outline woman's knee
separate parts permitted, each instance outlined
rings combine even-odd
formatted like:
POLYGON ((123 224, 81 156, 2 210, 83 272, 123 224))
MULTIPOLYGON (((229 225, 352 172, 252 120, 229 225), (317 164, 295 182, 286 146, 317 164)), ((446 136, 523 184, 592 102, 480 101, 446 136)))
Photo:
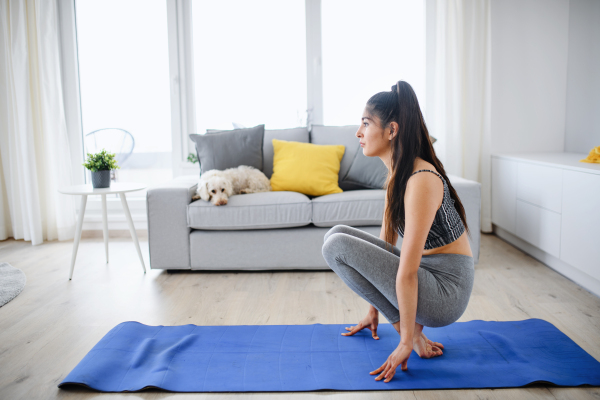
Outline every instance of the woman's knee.
POLYGON ((342 232, 334 232, 328 236, 324 243, 322 247, 322 254, 326 259, 330 258, 335 258, 340 254, 344 253, 348 246, 349 242, 352 238, 351 236, 342 232))
POLYGON ((324 242, 326 242, 328 238, 332 235, 336 233, 344 233, 347 227, 349 226, 345 225, 336 225, 330 229, 324 236, 324 242))

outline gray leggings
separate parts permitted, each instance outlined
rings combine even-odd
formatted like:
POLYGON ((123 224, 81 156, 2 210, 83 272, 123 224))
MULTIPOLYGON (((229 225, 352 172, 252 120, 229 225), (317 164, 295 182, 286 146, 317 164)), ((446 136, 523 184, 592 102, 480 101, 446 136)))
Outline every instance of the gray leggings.
MULTIPOLYGON (((385 241, 364 231, 345 225, 336 225, 325 234, 322 252, 327 263, 351 289, 381 312, 391 324, 400 321, 396 290, 396 277, 400 260, 400 249, 393 245, 393 253, 385 249, 385 241)), ((423 255, 418 272, 418 298, 416 320, 419 324, 430 327, 440 327, 448 325, 459 319, 466 309, 471 293, 474 281, 474 261, 472 257, 459 254, 435 254, 431 255, 423 255)))

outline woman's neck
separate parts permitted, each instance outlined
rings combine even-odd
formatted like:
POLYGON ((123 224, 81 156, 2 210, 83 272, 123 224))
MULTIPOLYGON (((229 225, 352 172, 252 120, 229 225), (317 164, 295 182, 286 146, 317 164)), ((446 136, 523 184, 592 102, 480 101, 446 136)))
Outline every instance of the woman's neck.
POLYGON ((389 172, 391 173, 392 168, 391 163, 391 148, 388 148, 388 149, 387 153, 380 156, 379 156, 386 166, 389 172))
MULTIPOLYGON (((390 174, 392 172, 391 159, 391 147, 386 154, 379 156, 386 166, 390 174)), ((416 156, 413 165, 413 170, 415 169, 417 165, 423 161, 420 157, 416 156)))

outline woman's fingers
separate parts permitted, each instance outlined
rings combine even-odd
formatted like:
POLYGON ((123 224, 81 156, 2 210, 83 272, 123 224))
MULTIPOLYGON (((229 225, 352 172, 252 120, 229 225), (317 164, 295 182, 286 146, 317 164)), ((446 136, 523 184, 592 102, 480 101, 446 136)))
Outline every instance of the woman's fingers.
POLYGON ((379 375, 374 379, 377 381, 384 379, 385 384, 386 383, 391 381, 395 375, 397 371, 397 367, 401 367, 402 371, 407 371, 408 368, 407 363, 410 356, 410 352, 412 351, 412 347, 401 344, 388 358, 382 366, 376 370, 371 372, 372 375, 379 373, 379 375))
POLYGON ((384 382, 389 382, 395 374, 397 365, 395 365, 393 361, 389 361, 387 367, 378 378, 378 381, 381 377, 385 378, 384 382))
POLYGON ((363 327, 361 323, 359 322, 360 323, 353 327, 346 327, 345 329, 349 331, 350 332, 344 333, 342 333, 342 335, 347 336, 351 336, 355 334, 357 332, 363 329, 363 327))
POLYGON ((402 371, 406 371, 408 369, 407 367, 407 363, 408 359, 406 359, 403 363, 402 361, 401 367, 402 371))
POLYGON ((372 332, 372 337, 377 340, 379 339, 378 335, 377 334, 377 326, 375 325, 371 325, 370 329, 372 332))
MULTIPOLYGON (((384 379, 384 382, 389 382, 395 375, 398 365, 396 365, 391 361, 388 360, 380 367, 377 370, 370 372, 371 375, 380 373, 375 379, 377 381, 384 379)), ((408 367, 407 368, 407 363, 408 359, 400 364, 402 371, 407 371, 408 367)))
POLYGON ((375 378, 376 381, 378 381, 384 378, 386 373, 387 373, 388 369, 387 363, 386 362, 386 367, 381 373, 378 377, 375 378))
POLYGON ((370 373, 372 374, 382 372, 374 379, 378 381, 385 378, 384 382, 389 382, 395 373, 396 367, 394 363, 392 361, 388 359, 381 367, 370 373))
POLYGON ((383 381, 386 383, 388 382, 392 379, 396 372, 396 367, 392 367, 388 372, 386 375, 386 379, 383 381))
POLYGON ((372 334, 372 337, 377 340, 379 339, 378 335, 377 334, 377 326, 373 324, 369 326, 365 326, 360 323, 358 325, 351 327, 345 327, 345 329, 349 332, 345 333, 341 333, 341 335, 346 336, 351 336, 365 328, 371 330, 372 334))
POLYGON ((370 375, 376 374, 382 371, 386 367, 387 363, 387 360, 382 366, 375 370, 369 373, 372 374, 370 375))

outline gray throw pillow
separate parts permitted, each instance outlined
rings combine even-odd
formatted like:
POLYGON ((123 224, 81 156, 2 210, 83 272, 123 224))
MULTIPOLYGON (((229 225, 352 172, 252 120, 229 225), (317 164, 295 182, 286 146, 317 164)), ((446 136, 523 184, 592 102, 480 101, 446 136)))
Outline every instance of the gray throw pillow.
MULTIPOLYGON (((270 179, 273 172, 273 166, 274 150, 272 142, 273 138, 280 140, 293 141, 308 143, 309 141, 309 132, 307 127, 297 127, 299 128, 294 128, 271 130, 265 128, 263 143, 263 167, 262 172, 270 179)), ((222 132, 222 130, 214 129, 207 129, 205 133, 210 134, 222 132)))
POLYGON ((364 155, 359 143, 359 148, 356 152, 355 156, 346 175, 343 177, 342 182, 348 184, 352 184, 366 188, 373 189, 383 189, 387 178, 388 170, 386 166, 379 157, 368 157, 364 155))
POLYGON ((246 165, 254 167, 262 171, 263 165, 263 154, 264 124, 255 127, 243 129, 238 129, 227 131, 214 131, 209 134, 190 134, 189 136, 196 146, 197 155, 200 165, 201 173, 214 169, 221 170, 237 167, 241 165, 246 165))

